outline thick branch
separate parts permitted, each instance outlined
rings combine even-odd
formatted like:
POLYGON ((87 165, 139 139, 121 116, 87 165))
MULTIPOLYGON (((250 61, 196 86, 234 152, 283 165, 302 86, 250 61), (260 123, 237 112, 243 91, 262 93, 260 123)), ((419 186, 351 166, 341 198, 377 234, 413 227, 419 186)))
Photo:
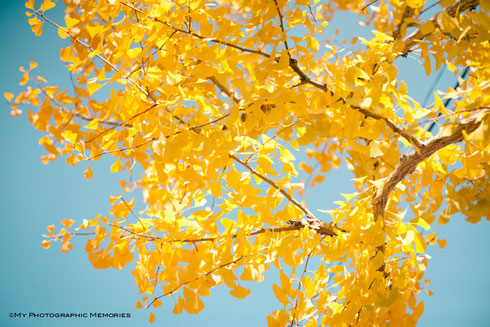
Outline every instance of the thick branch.
MULTIPOLYGON (((397 134, 404 138, 417 149, 421 147, 421 142, 416 138, 406 133, 403 128, 400 127, 391 120, 380 115, 355 106, 350 107, 359 111, 368 117, 379 120, 384 120, 390 128, 397 134)), ((301 84, 309 84, 325 92, 329 92, 333 95, 335 93, 324 84, 321 84, 312 80, 299 68, 297 60, 291 59, 289 65, 301 79, 301 84)), ((452 5, 446 8, 445 10, 450 16, 454 17, 458 13, 468 10, 474 9, 479 4, 479 0, 458 0, 452 5)), ((400 55, 406 55, 417 42, 415 41, 428 36, 422 33, 420 29, 418 29, 413 33, 404 39, 405 47, 403 51, 400 55)), ((437 17, 442 14, 437 12, 430 20, 435 24, 437 24, 437 17)), ((339 101, 346 103, 345 98, 340 98, 339 101)))
POLYGON ((406 19, 410 18, 414 14, 415 10, 409 6, 407 5, 405 8, 405 9, 400 22, 397 26, 393 34, 393 39, 397 39, 400 35, 402 31, 403 25, 406 19))
POLYGON ((418 151, 414 151, 407 156, 402 157, 402 158, 395 170, 386 178, 382 185, 378 190, 373 201, 375 220, 380 217, 384 218, 384 213, 388 197, 397 184, 416 169, 417 165, 439 150, 451 144, 461 142, 464 138, 464 133, 469 134, 476 130, 481 125, 481 119, 477 118, 464 119, 459 123, 457 128, 454 133, 448 136, 436 136, 424 143, 418 151))
MULTIPOLYGON (((166 22, 154 17, 150 17, 154 20, 162 24, 167 26, 177 32, 193 36, 200 39, 234 48, 244 52, 257 54, 270 59, 270 54, 260 51, 246 48, 223 41, 203 36, 193 32, 180 29, 173 26, 166 22)), ((300 84, 309 84, 316 88, 334 95, 334 92, 325 84, 319 83, 311 79, 299 68, 298 61, 295 59, 290 57, 289 64, 290 68, 299 76, 301 81, 300 84)), ((390 120, 379 115, 364 110, 364 115, 374 119, 383 119, 393 131, 403 137, 409 142, 417 148, 419 145, 419 141, 415 138, 404 132, 402 128, 398 126, 390 120)), ((239 103, 239 99, 237 98, 213 76, 207 78, 212 82, 223 92, 233 100, 234 102, 239 103)), ((138 12, 142 12, 141 10, 124 2, 120 3, 138 12)), ((282 28, 283 28, 282 15, 277 5, 277 2, 275 2, 280 18, 282 28)), ((363 110, 355 106, 351 106, 354 110, 363 110)), ((345 103, 345 99, 342 98, 339 100, 345 103)), ((276 62, 281 58, 275 58, 276 62)))
POLYGON ((289 62, 289 65, 294 72, 300 77, 302 85, 303 84, 309 84, 325 92, 330 92, 333 96, 333 91, 328 88, 326 84, 321 84, 311 79, 299 68, 297 60, 291 58, 289 62))
MULTIPOLYGON (((458 0, 452 5, 448 7, 444 10, 449 16, 454 17, 459 13, 467 10, 471 10, 475 8, 479 5, 479 0, 458 0)), ((405 46, 401 54, 402 56, 406 56, 412 47, 417 44, 416 40, 420 40, 432 33, 423 33, 420 27, 411 34, 403 39, 405 46)), ((437 19, 443 13, 441 12, 435 14, 430 20, 434 25, 438 26, 437 19)))

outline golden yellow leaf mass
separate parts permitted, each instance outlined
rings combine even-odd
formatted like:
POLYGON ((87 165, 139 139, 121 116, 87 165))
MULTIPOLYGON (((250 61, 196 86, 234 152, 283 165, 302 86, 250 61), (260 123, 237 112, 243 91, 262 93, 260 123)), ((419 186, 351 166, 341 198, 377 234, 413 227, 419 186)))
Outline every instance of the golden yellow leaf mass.
POLYGON ((84 165, 86 179, 98 178, 92 169, 100 158, 112 158, 110 172, 130 177, 121 180, 122 192, 111 197, 109 215, 86 219, 75 228, 72 220, 63 220, 60 231, 51 225, 41 246, 49 248, 52 241, 61 240, 64 253, 72 249, 71 236, 87 237, 86 251, 93 267, 121 269, 134 262, 133 276, 142 295, 135 307, 146 308, 174 305, 173 313, 197 313, 205 308, 201 298, 211 294, 213 288, 224 284, 236 298, 246 298, 250 292, 241 281, 262 282, 268 269, 279 269, 280 280, 271 289, 281 306, 267 317, 269 326, 384 326, 388 324, 414 326, 425 308, 417 298, 424 288, 424 271, 431 268, 424 253, 428 245, 447 245, 434 234, 424 234, 434 223, 446 224, 454 213, 462 213, 472 224, 490 216, 490 92, 489 1, 467 0, 442 1, 427 17, 427 0, 330 1, 242 0, 191 1, 65 0, 65 20, 56 22, 48 15, 56 2, 26 1, 28 22, 36 36, 41 36, 43 26, 54 25, 60 37, 72 43, 59 52, 75 82, 69 90, 54 86, 35 74, 36 63, 20 69, 26 90, 16 96, 4 93, 15 117, 23 113, 18 107, 29 107, 28 120, 45 135, 39 141, 46 148, 43 164, 64 157, 68 165, 84 165), (420 104, 407 93, 407 85, 399 78, 397 64, 415 57, 428 75, 443 66, 453 74, 458 86, 434 93, 431 105, 420 104), (344 194, 345 201, 336 201, 337 208, 326 211, 328 218, 315 215, 300 194, 325 181, 325 174, 342 163, 353 173, 356 193, 344 194), (348 10, 373 31, 368 38, 356 38, 349 49, 324 31, 338 10, 348 10), (146 209, 135 213, 135 200, 129 200, 134 189, 142 192, 146 209), (306 152, 307 161, 296 162, 300 150, 306 152), (176 294, 174 303, 165 297, 176 294))

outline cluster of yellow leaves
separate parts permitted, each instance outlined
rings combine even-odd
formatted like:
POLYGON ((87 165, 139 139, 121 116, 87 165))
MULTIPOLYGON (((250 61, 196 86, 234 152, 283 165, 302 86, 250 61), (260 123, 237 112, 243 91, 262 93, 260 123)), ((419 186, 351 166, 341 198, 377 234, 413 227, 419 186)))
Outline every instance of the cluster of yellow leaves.
POLYGON ((70 219, 65 219, 60 222, 64 226, 57 235, 54 234, 55 229, 55 225, 49 225, 47 229, 49 233, 43 235, 43 237, 48 238, 48 240, 42 240, 42 246, 47 249, 50 248, 51 242, 54 241, 61 240, 62 244, 61 250, 66 253, 70 251, 73 247, 73 245, 70 241, 72 234, 68 230, 75 221, 70 219))
POLYGON ((68 165, 86 164, 85 178, 94 177, 90 165, 104 156, 113 156, 112 173, 128 171, 130 178, 121 182, 123 196, 112 196, 110 216, 84 220, 76 231, 67 231, 74 221, 63 220, 64 228, 56 236, 52 225, 42 245, 48 249, 51 241, 62 240, 62 250, 68 252, 72 235, 89 235, 85 249, 94 268, 122 268, 134 260, 133 275, 143 297, 135 307, 158 308, 166 295, 178 294, 173 313, 197 313, 204 308, 201 296, 209 296, 212 288, 225 283, 233 297, 244 298, 251 292, 240 281, 261 281, 272 264, 280 273, 280 282, 272 290, 283 307, 266 317, 270 327, 300 323, 307 326, 384 325, 390 321, 402 326, 414 326, 423 311, 423 301, 417 302, 427 265, 426 244, 446 245, 435 233, 423 237, 421 230, 429 230, 439 214, 439 224, 446 223, 451 215, 461 211, 472 223, 490 215, 490 156, 488 2, 482 0, 477 11, 456 10, 455 15, 442 9, 464 1, 441 1, 441 12, 431 20, 422 17, 425 0, 380 0, 364 9, 365 1, 259 0, 235 1, 177 1, 66 0, 65 22, 55 23, 45 14, 55 3, 46 0, 39 6, 32 0, 25 4, 33 33, 41 36, 43 23, 55 25, 61 38, 69 38, 72 45, 60 50, 60 56, 76 79, 73 92, 49 85, 43 77, 33 75, 34 62, 25 70, 20 85, 33 84, 17 96, 6 92, 12 116, 21 115, 20 105, 38 109, 27 113, 30 122, 45 135, 38 142, 46 148, 45 164, 63 155, 68 165), (311 176, 307 186, 323 182, 325 173, 344 162, 354 175, 355 194, 348 194, 329 212, 336 235, 318 233, 306 204, 294 199, 305 186, 299 181, 293 152, 304 149, 314 165, 304 162, 297 166, 311 176), (398 80, 397 64, 410 50, 416 50, 429 76, 434 61, 437 69, 443 64, 456 74, 468 66, 471 73, 458 87, 435 95, 433 104, 425 108, 408 96, 406 83, 398 80), (462 144, 449 144, 426 157, 391 188, 380 220, 372 202, 407 157, 416 157, 435 133, 427 130, 427 123, 443 122, 438 137, 456 137, 468 119, 476 128, 463 132, 462 144), (347 53, 322 33, 336 11, 346 9, 363 16, 374 29, 372 39, 362 39, 357 49, 347 53), (125 201, 123 195, 141 188, 147 209, 134 214, 135 201, 125 201), (406 35, 409 26, 417 27, 416 39, 406 35), (132 174, 135 165, 145 171, 139 179, 132 174), (456 100, 451 110, 442 103, 449 98, 456 100))

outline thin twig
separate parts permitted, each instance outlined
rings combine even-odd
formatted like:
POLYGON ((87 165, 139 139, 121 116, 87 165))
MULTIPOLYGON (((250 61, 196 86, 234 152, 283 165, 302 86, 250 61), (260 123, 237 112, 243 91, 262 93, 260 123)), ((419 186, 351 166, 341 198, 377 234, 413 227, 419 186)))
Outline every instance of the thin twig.
POLYGON ((424 98, 422 103, 422 107, 426 107, 427 102, 429 98, 433 93, 438 83, 442 77, 445 71, 444 67, 439 73, 435 80, 434 81, 431 86, 428 90, 425 97, 424 98))
POLYGON ((374 0, 372 1, 364 6, 364 7, 361 8, 361 12, 362 11, 366 9, 370 6, 377 2, 379 0, 374 0))
MULTIPOLYGON (((253 232, 245 234, 247 236, 253 236, 261 234, 268 232, 277 233, 282 232, 295 231, 301 229, 296 226, 290 225, 290 226, 271 228, 262 228, 253 232)), ((195 239, 174 239, 165 241, 171 243, 176 243, 180 242, 185 243, 194 243, 209 242, 213 242, 223 237, 225 235, 221 235, 217 236, 195 239)), ((231 235, 231 239, 238 237, 238 233, 231 235)))
POLYGON ((265 176, 256 171, 256 170, 247 163, 243 161, 234 155, 233 154, 229 154, 230 158, 231 158, 239 163, 245 167, 252 173, 257 176, 276 189, 282 194, 292 203, 302 211, 305 213, 308 218, 312 219, 316 219, 316 218, 313 213, 310 212, 304 205, 300 203, 296 200, 286 191, 280 187, 274 182, 265 176))
POLYGON ((113 130, 118 127, 122 126, 126 124, 130 121, 147 112, 154 108, 159 104, 155 103, 154 104, 150 106, 150 107, 139 113, 134 115, 127 120, 129 121, 124 121, 110 128, 104 130, 99 133, 90 139, 85 142, 86 143, 90 143, 97 138, 112 130, 113 130))
MULTIPOLYGON (((317 247, 324 239, 326 236, 326 235, 322 237, 316 246, 311 248, 306 258, 306 260, 303 271, 301 275, 300 279, 298 283, 298 291, 302 290, 301 289, 301 287, 304 276, 306 273, 309 262, 310 259, 313 253, 313 252, 317 247)), ((295 311, 293 314, 292 322, 291 320, 291 326, 296 323, 295 319, 296 313, 295 311)), ((295 310, 297 309, 299 297, 296 297, 294 308, 295 310)))
POLYGON ((407 5, 404 11, 400 22, 397 26, 393 34, 393 39, 398 39, 402 32, 403 24, 405 21, 407 19, 413 16, 413 15, 415 11, 416 10, 407 5))
POLYGON ((354 106, 351 107, 357 110, 366 116, 377 120, 384 120, 391 130, 398 134, 404 138, 409 142, 416 148, 421 148, 422 144, 418 139, 409 134, 405 132, 405 130, 400 127, 393 122, 393 121, 378 114, 362 108, 354 106))
MULTIPOLYGON (((255 54, 268 58, 272 57, 270 54, 257 50, 247 48, 237 45, 224 41, 213 38, 210 38, 203 36, 191 31, 187 31, 173 26, 166 22, 156 17, 149 16, 148 18, 158 22, 170 28, 174 31, 195 37, 199 39, 208 41, 213 43, 220 44, 237 49, 239 51, 248 53, 255 54)), ((141 13, 144 12, 140 9, 126 3, 122 1, 121 4, 141 13)))
POLYGON ((193 280, 189 280, 185 282, 181 283, 171 290, 161 295, 154 298, 150 303, 146 305, 146 308, 148 308, 157 300, 161 298, 172 294, 176 292, 182 288, 184 286, 194 281, 196 281, 202 278, 210 275, 216 271, 225 267, 232 265, 245 258, 253 255, 254 254, 250 254, 248 255, 240 256, 240 257, 230 262, 223 264, 222 264, 215 268, 207 272, 200 275, 193 280))
MULTIPOLYGON (((36 84, 43 94, 56 104, 58 109, 64 113, 68 113, 72 115, 72 117, 70 120, 74 117, 76 117, 86 121, 90 122, 96 118, 99 118, 97 117, 88 117, 78 113, 74 112, 63 107, 62 103, 52 95, 48 94, 36 78, 34 78, 28 71, 28 75, 31 81, 32 81, 36 84)), ((120 122, 116 122, 103 120, 99 120, 99 123, 113 126, 117 126, 120 122)), ((71 73, 69 78, 73 81, 71 77, 71 73)), ((131 127, 131 125, 128 126, 131 127)))
POLYGON ((215 76, 210 76, 212 77, 208 77, 208 81, 209 80, 213 83, 224 93, 231 99, 236 103, 238 104, 240 103, 240 99, 237 98, 234 93, 224 86, 215 76))
MULTIPOLYGON (((68 30, 62 27, 56 23, 45 16, 44 14, 37 11, 34 11, 36 15, 38 15, 51 24, 68 35, 72 39, 86 48, 92 53, 96 52, 91 46, 77 38, 68 30)), ((107 60, 106 58, 99 54, 94 55, 101 60, 113 70, 118 73, 119 71, 116 66, 107 60)), ((137 83, 130 78, 126 76, 126 81, 131 84, 135 86, 142 92, 151 98, 151 95, 137 83)))
POLYGON ((283 20, 283 16, 279 7, 277 0, 273 0, 275 4, 276 9, 278 13, 280 25, 281 30, 283 35, 284 35, 285 39, 284 43, 286 51, 287 51, 289 58, 291 58, 291 56, 289 52, 289 47, 287 41, 287 35, 285 29, 283 20))
POLYGON ((85 160, 89 160, 87 161, 93 160, 107 154, 119 152, 123 152, 127 150, 135 149, 141 147, 158 139, 159 138, 152 138, 140 144, 128 147, 111 150, 105 151, 96 155, 90 157, 85 160))
POLYGON ((437 1, 433 4, 428 7, 423 9, 418 15, 417 17, 419 17, 424 13, 434 7, 440 3, 440 0, 437 1))
POLYGON ((252 173, 264 181, 277 190, 290 202, 302 211, 304 212, 307 218, 306 221, 294 220, 290 220, 289 223, 294 226, 298 228, 302 228, 306 227, 311 229, 319 233, 324 235, 335 236, 337 235, 334 230, 333 225, 322 221, 317 218, 306 206, 299 202, 295 199, 286 191, 270 179, 256 171, 256 170, 247 163, 243 161, 234 155, 229 153, 230 158, 231 158, 245 167, 252 173))
MULTIPOLYGON (((394 122, 389 119, 365 109, 352 105, 350 107, 361 112, 366 116, 375 119, 380 120, 384 120, 390 128, 397 134, 404 138, 416 148, 420 147, 420 141, 414 137, 405 132, 404 129, 395 124, 394 122)), ((325 92, 329 92, 332 96, 336 94, 325 84, 321 84, 317 82, 312 80, 299 68, 298 63, 296 59, 290 59, 289 65, 297 74, 301 80, 300 84, 309 84, 325 92)), ((342 97, 337 100, 347 105, 347 101, 342 97)))
POLYGON ((148 234, 149 236, 153 238, 154 237, 150 235, 149 231, 143 223, 138 216, 136 216, 132 209, 122 196, 121 195, 121 199, 126 206, 129 210, 130 212, 137 220, 148 234))

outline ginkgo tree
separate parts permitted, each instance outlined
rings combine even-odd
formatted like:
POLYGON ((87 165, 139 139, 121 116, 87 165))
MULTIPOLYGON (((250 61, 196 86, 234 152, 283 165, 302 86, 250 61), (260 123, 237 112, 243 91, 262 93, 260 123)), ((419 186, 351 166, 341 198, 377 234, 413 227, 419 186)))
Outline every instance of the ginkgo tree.
POLYGON ((49 226, 43 245, 59 240, 65 253, 72 248, 72 236, 87 237, 85 250, 94 268, 121 268, 134 263, 132 274, 142 295, 135 307, 156 310, 170 294, 176 297, 173 313, 199 313, 204 307, 201 297, 210 295, 213 288, 225 284, 233 296, 244 299, 250 292, 242 281, 261 282, 269 269, 277 269, 279 278, 271 290, 281 305, 267 316, 269 326, 354 326, 415 325, 425 306, 418 298, 428 281, 423 278, 429 263, 424 253, 428 244, 446 244, 429 230, 433 224, 446 224, 454 213, 463 213, 472 224, 490 216, 490 43, 489 0, 380 0, 368 2, 352 0, 213 0, 65 0, 65 21, 53 21, 48 12, 56 3, 30 0, 24 5, 33 32, 39 37, 46 23, 55 27, 60 37, 72 43, 59 52, 75 82, 67 89, 49 85, 46 79, 35 74, 35 63, 21 70, 26 91, 16 95, 5 93, 14 117, 22 114, 22 107, 35 108, 26 112, 31 123, 45 135, 39 141, 46 148, 43 164, 64 157, 68 165, 85 165, 85 178, 92 179, 92 168, 100 158, 112 158, 111 173, 122 172, 121 193, 110 197, 111 211, 75 225, 73 220, 61 220, 62 227, 49 226), (423 106, 407 94, 407 85, 398 78, 397 64, 408 56, 417 58, 428 76, 442 67, 453 73, 458 87, 434 92, 431 105, 423 106), (354 175, 355 193, 346 195, 319 219, 300 198, 303 188, 322 183, 327 172, 343 163, 354 175), (323 33, 335 12, 348 9, 372 32, 370 38, 354 38, 352 51, 343 51, 334 36, 323 33), (146 209, 134 213, 132 192, 142 192, 146 209), (308 161, 295 163, 295 153, 306 150, 308 161))

